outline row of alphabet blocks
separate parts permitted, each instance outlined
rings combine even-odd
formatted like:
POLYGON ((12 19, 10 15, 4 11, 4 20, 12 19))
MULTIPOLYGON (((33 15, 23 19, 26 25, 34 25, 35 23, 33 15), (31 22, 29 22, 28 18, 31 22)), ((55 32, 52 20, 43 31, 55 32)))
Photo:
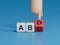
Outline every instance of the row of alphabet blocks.
POLYGON ((17 32, 43 32, 44 30, 44 21, 42 20, 35 20, 34 23, 30 22, 25 22, 27 23, 23 22, 18 22, 17 25, 17 32))

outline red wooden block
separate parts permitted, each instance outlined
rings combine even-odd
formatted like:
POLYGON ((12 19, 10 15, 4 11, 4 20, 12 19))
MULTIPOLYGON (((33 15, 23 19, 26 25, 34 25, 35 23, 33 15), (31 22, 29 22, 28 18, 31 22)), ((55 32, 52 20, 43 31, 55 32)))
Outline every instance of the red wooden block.
POLYGON ((35 32, 43 32, 44 28, 44 21, 42 20, 35 20, 34 23, 35 32))

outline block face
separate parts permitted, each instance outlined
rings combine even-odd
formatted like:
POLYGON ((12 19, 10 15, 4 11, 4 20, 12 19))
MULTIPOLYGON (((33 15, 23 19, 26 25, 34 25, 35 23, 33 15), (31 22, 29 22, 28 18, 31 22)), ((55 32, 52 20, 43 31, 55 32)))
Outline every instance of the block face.
POLYGON ((25 32, 25 23, 23 22, 18 22, 17 25, 17 32, 25 32))
POLYGON ((44 21, 42 20, 35 20, 34 23, 35 32, 43 32, 44 28, 44 21))
POLYGON ((35 20, 34 23, 35 26, 39 27, 39 26, 43 27, 44 25, 44 21, 42 20, 35 20))
POLYGON ((34 23, 30 22, 27 22, 26 25, 26 32, 34 32, 34 23))
POLYGON ((35 32, 43 32, 43 27, 35 27, 35 32))

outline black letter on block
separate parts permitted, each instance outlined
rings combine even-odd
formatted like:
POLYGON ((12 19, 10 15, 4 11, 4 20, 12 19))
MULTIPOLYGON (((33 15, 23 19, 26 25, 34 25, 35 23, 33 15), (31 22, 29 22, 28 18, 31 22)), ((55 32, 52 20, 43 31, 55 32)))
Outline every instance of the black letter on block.
POLYGON ((28 30, 32 30, 32 25, 28 25, 28 30))
POLYGON ((22 30, 20 29, 24 30, 22 26, 23 25, 20 25, 19 30, 22 30))

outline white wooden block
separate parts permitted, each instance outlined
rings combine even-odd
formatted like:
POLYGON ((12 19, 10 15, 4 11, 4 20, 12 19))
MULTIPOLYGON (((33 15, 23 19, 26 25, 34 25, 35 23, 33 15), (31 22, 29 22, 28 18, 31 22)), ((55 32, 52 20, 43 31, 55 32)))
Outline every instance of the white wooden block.
POLYGON ((26 32, 34 32, 34 23, 30 22, 27 22, 26 25, 26 32))
POLYGON ((25 23, 23 22, 17 22, 17 32, 25 32, 25 23))

